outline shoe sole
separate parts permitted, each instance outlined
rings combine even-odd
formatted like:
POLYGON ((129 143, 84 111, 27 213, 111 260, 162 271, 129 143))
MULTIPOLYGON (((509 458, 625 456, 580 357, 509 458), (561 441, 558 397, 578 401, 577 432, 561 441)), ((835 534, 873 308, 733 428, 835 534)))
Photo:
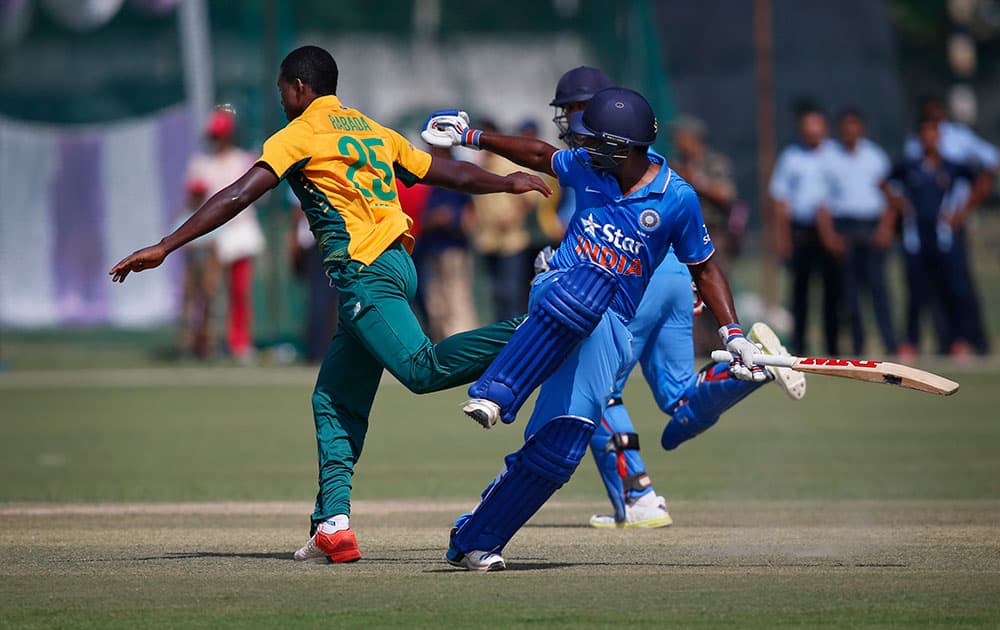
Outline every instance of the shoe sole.
POLYGON ((322 556, 308 558, 301 560, 296 561, 309 564, 331 564, 333 561, 326 555, 322 556))
MULTIPOLYGON (((800 400, 806 395, 806 380, 804 375, 789 368, 768 367, 780 387, 791 400, 800 400)), ((759 322, 753 325, 749 332, 749 337, 752 341, 761 345, 764 352, 770 355, 787 355, 788 353, 773 330, 764 324, 759 322)))
POLYGON ((490 415, 478 405, 473 403, 470 399, 462 408, 463 413, 476 422, 483 428, 488 430, 497 424, 495 419, 491 421, 490 415))
POLYGON ((446 557, 447 563, 452 566, 474 572, 492 572, 505 570, 506 566, 504 560, 499 560, 489 564, 485 568, 471 567, 464 562, 464 555, 462 560, 452 560, 446 557))
POLYGON ((598 529, 649 529, 667 527, 673 524, 672 517, 668 516, 651 519, 621 523, 605 523, 590 521, 590 527, 598 529))

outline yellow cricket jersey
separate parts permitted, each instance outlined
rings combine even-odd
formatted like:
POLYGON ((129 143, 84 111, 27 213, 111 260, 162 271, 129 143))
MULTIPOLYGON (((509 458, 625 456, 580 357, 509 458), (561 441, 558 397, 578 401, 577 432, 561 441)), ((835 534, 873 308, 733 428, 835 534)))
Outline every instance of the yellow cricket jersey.
POLYGON ((413 239, 409 232, 412 221, 401 209, 396 187, 396 178, 410 185, 424 176, 430 167, 431 155, 415 147, 399 133, 383 126, 356 110, 343 105, 335 95, 316 98, 302 114, 265 141, 260 162, 265 164, 281 179, 286 179, 299 200, 319 245, 327 268, 353 260, 369 265, 398 238, 412 252, 413 239))

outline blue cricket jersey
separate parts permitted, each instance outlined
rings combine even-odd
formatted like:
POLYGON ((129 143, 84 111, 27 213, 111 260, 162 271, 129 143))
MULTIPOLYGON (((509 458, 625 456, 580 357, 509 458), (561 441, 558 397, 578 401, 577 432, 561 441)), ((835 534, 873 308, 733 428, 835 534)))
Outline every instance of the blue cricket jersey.
POLYGON ((628 320, 632 318, 654 271, 672 247, 678 259, 685 264, 696 264, 707 260, 715 251, 703 219, 697 195, 692 187, 668 167, 665 158, 651 149, 648 153, 650 161, 662 166, 654 181, 625 198, 617 181, 611 174, 590 169, 588 153, 581 149, 557 151, 552 158, 552 167, 562 186, 572 188, 576 198, 576 208, 562 241, 551 262, 552 269, 566 268, 587 261, 599 264, 615 273, 619 281, 619 289, 610 307, 628 320))

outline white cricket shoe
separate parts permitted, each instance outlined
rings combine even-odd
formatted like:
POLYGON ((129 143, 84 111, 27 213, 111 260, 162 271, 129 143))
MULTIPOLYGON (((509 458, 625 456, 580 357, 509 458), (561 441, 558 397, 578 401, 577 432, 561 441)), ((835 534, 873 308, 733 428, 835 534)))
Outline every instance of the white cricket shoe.
POLYGON ((472 571, 487 572, 504 570, 506 566, 504 559, 500 554, 495 552, 475 550, 463 553, 457 553, 450 550, 445 558, 450 565, 472 571))
POLYGON ((301 562, 326 564, 331 562, 327 554, 316 545, 315 538, 311 538, 308 542, 294 553, 294 560, 301 562))
POLYGON ((673 521, 668 511, 664 497, 657 496, 653 491, 641 496, 631 505, 627 504, 625 508, 626 520, 620 523, 616 522, 613 515, 595 515, 591 517, 590 522, 591 527, 598 528, 657 528, 669 526, 673 521))
MULTIPOLYGON (((767 369, 788 397, 794 400, 800 400, 806 395, 806 383, 805 374, 786 368, 768 366, 767 369)), ((748 336, 750 340, 760 346, 764 354, 773 355, 789 356, 789 354, 774 331, 766 323, 756 322, 750 328, 748 336)))
POLYGON ((500 417, 501 411, 499 405, 490 400, 478 398, 474 398, 467 401, 463 406, 462 411, 468 416, 477 422, 485 429, 489 429, 496 424, 500 417))

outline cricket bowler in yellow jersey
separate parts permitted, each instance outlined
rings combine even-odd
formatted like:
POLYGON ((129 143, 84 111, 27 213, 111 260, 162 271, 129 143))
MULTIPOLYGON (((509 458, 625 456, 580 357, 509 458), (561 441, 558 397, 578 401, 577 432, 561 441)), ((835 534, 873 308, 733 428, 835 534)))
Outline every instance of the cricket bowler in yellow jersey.
POLYGON ((418 279, 410 255, 413 244, 410 218, 400 209, 396 182, 421 182, 474 194, 499 192, 552 194, 540 177, 520 172, 501 177, 464 162, 432 157, 395 132, 341 102, 336 94, 339 72, 334 58, 322 48, 306 45, 291 52, 281 63, 278 85, 288 124, 265 142, 260 159, 242 177, 210 198, 189 220, 157 244, 134 252, 111 268, 112 282, 123 282, 129 273, 158 267, 170 252, 224 224, 278 183, 286 179, 300 201, 323 255, 325 268, 339 294, 340 324, 323 361, 312 397, 319 461, 319 489, 312 518, 314 536, 295 555, 296 560, 350 562, 362 557, 349 521, 353 471, 362 451, 372 404, 384 368, 414 393, 432 392, 471 382, 483 372, 510 337, 523 316, 452 336, 434 345, 423 332, 411 308, 418 279))

